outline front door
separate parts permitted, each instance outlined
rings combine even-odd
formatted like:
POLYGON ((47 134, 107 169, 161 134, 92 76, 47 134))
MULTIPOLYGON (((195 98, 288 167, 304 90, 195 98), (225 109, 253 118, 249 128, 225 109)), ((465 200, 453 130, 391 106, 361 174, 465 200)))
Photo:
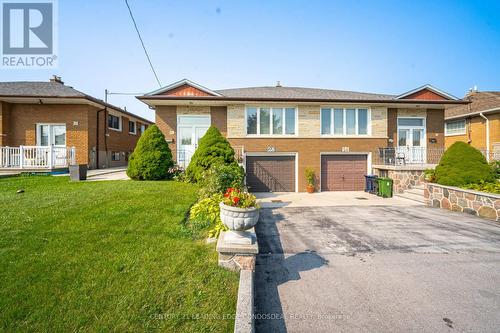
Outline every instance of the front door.
POLYGON ((396 151, 396 160, 402 163, 417 164, 426 163, 426 152, 425 129, 425 118, 398 118, 398 143, 396 151))
POLYGON ((179 116, 178 121, 177 140, 178 144, 177 151, 177 163, 181 168, 185 168, 188 166, 195 151, 198 146, 200 139, 204 136, 210 125, 210 116, 179 116))

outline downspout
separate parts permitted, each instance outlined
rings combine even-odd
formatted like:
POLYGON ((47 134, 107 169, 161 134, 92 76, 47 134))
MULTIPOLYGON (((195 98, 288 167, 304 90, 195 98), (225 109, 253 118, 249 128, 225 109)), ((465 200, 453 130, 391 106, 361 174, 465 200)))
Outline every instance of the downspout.
POLYGON ((489 120, 482 112, 478 114, 486 120, 486 159, 489 163, 490 159, 490 155, 489 152, 490 142, 489 129, 490 131, 489 124, 489 120))
POLYGON ((101 111, 105 111, 104 116, 104 139, 106 155, 107 155, 107 136, 106 117, 106 113, 107 107, 104 108, 97 111, 96 126, 96 169, 99 169, 100 166, 99 159, 99 115, 101 111))

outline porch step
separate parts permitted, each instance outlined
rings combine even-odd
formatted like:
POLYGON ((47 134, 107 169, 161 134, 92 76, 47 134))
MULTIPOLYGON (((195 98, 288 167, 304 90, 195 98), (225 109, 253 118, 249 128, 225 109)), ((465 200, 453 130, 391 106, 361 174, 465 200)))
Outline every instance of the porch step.
POLYGON ((396 196, 404 198, 415 201, 421 203, 425 203, 424 192, 424 190, 423 189, 415 188, 414 189, 408 190, 402 193, 400 193, 396 194, 396 196))

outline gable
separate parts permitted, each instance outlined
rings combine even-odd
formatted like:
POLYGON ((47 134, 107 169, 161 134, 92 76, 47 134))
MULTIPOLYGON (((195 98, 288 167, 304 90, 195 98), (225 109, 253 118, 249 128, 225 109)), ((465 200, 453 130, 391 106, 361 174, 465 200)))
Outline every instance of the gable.
POLYGON ((213 96, 213 95, 199 89, 188 84, 184 84, 182 85, 163 92, 157 95, 174 96, 213 96))
POLYGON ((443 96, 436 93, 426 88, 421 90, 420 90, 402 98, 400 99, 406 99, 425 100, 449 100, 443 96))

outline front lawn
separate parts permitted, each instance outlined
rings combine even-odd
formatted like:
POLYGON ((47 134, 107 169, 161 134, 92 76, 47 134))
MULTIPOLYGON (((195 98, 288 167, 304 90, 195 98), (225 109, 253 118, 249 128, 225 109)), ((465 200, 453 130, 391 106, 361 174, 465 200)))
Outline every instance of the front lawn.
POLYGON ((67 177, 39 177, 0 178, 0 330, 49 332, 66 331, 130 331, 223 332, 232 330, 234 321, 226 318, 235 312, 238 279, 237 274, 220 269, 217 265, 217 255, 212 246, 205 245, 202 240, 196 240, 182 222, 189 207, 196 199, 196 188, 188 184, 173 182, 150 182, 116 181, 70 183, 67 177), (24 193, 15 193, 22 188, 24 193))

